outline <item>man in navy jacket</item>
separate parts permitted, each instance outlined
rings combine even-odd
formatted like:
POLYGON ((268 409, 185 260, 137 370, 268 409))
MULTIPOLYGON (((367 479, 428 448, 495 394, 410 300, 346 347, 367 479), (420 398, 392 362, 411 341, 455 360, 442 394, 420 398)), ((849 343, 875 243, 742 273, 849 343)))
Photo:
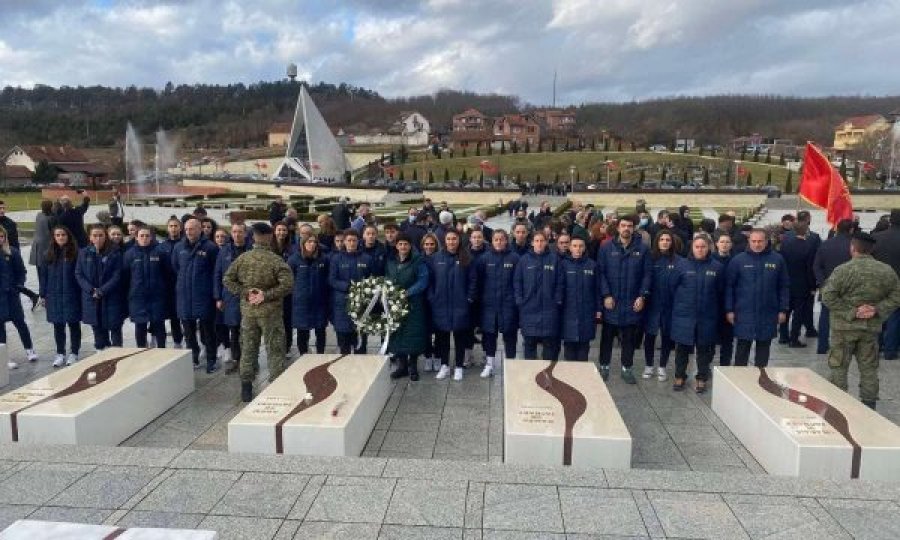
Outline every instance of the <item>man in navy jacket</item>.
MULTIPOLYGON (((816 253, 813 265, 813 270, 817 288, 821 289, 836 267, 850 260, 850 246, 851 236, 850 232, 853 227, 853 221, 849 219, 843 219, 837 223, 835 235, 824 242, 816 253)), ((818 329, 817 354, 826 354, 830 347, 830 313, 827 307, 822 303, 818 323, 818 329)))
POLYGON ((216 360, 215 319, 215 307, 213 290, 214 272, 219 250, 214 243, 201 237, 201 222, 193 217, 186 221, 184 227, 185 237, 176 244, 172 252, 172 266, 176 279, 176 313, 181 321, 187 343, 192 350, 195 369, 200 367, 200 348, 197 339, 198 329, 205 348, 207 374, 218 370, 216 360))

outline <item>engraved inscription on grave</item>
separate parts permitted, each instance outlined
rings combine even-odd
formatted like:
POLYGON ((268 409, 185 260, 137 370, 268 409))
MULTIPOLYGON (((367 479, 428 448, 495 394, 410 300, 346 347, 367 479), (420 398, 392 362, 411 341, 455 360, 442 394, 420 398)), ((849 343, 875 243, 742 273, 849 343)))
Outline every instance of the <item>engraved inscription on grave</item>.
POLYGON ((524 405, 519 407, 518 414, 519 421, 524 424, 535 425, 545 425, 549 426, 555 424, 555 413, 552 406, 534 406, 524 405))

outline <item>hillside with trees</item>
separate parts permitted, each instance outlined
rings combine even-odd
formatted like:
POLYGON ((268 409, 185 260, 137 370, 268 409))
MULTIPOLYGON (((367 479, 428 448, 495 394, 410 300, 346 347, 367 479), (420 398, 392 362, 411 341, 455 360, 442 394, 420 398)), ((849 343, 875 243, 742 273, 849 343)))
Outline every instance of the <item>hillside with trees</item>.
MULTIPOLYGON (((53 87, 39 85, 30 89, 7 87, 0 91, 0 149, 15 144, 69 144, 79 147, 107 147, 123 145, 125 124, 130 120, 141 134, 148 135, 160 128, 178 131, 183 148, 253 147, 265 144, 267 130, 273 122, 289 120, 293 113, 300 82, 276 81, 251 84, 209 85, 167 85, 163 88, 53 87)), ((875 113, 884 114, 900 108, 900 96, 806 98, 734 95, 702 97, 678 97, 626 103, 594 103, 577 106, 577 120, 580 131, 590 138, 604 129, 641 145, 673 140, 676 136, 691 137, 703 143, 725 144, 736 136, 757 132, 767 137, 791 138, 798 142, 811 139, 830 144, 833 127, 845 117, 875 113)), ((452 115, 472 106, 491 116, 521 111, 533 107, 514 96, 443 90, 431 95, 386 99, 373 90, 342 84, 319 83, 309 85, 310 94, 330 125, 352 133, 390 125, 402 111, 416 110, 425 115, 439 132, 449 131, 452 115)))

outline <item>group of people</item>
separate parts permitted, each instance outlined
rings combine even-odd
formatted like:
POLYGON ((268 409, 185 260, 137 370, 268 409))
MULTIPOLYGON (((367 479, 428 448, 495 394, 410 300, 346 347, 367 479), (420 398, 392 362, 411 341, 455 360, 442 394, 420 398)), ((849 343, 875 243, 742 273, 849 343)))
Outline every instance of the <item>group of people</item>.
MULTIPOLYGON (((479 343, 485 356, 481 377, 490 377, 505 358, 586 361, 599 325, 599 371, 604 380, 610 376, 615 340, 620 344, 621 378, 634 385, 634 354, 643 347, 643 379, 668 380, 667 364, 674 352, 674 391, 686 388, 690 355, 696 357, 695 391, 705 392, 716 350, 721 365, 748 365, 752 349, 756 367, 768 365, 772 340, 779 336, 791 346, 801 347, 800 331, 813 336, 812 311, 815 290, 820 290, 824 305, 819 322, 819 352, 834 338, 829 362, 835 383, 846 388, 847 355, 857 354, 863 376, 861 398, 873 406, 877 396, 877 354, 871 362, 871 341, 881 339, 886 359, 897 356, 898 256, 900 212, 891 215, 891 226, 873 237, 857 231, 853 221, 839 222, 833 237, 823 241, 811 230, 808 212, 784 219, 781 230, 738 227, 732 214, 694 224, 688 208, 659 212, 654 221, 640 203, 633 215, 603 216, 592 207, 579 205, 555 212, 545 203, 526 216, 526 205, 509 206, 516 216, 511 231, 490 229, 482 212, 459 220, 447 205, 413 207, 402 223, 377 224, 368 205, 338 201, 330 215, 319 215, 318 228, 296 222, 280 204, 271 207, 271 223, 248 227, 240 213, 232 214, 230 228, 221 227, 201 209, 167 221, 164 235, 145 223, 82 225, 88 199, 75 208, 68 200, 43 203, 30 259, 39 273, 40 293, 56 342, 55 367, 78 361, 81 322, 93 327, 95 349, 121 345, 124 319, 132 319, 137 345, 165 347, 169 332, 177 348, 186 341, 196 367, 215 372, 223 356, 241 376, 243 400, 251 400, 261 338, 267 345, 271 379, 279 376, 295 336, 298 352, 307 353, 311 336, 318 354, 326 349, 326 328, 332 325, 341 354, 366 353, 369 336, 358 334, 346 302, 352 283, 370 276, 384 276, 406 292, 410 310, 386 346, 397 365, 391 377, 418 380, 420 355, 424 371, 461 381, 479 343), (874 256, 893 260, 893 268, 873 260, 874 256), (861 272, 868 285, 856 284, 861 272)), ((15 324, 30 360, 36 360, 18 294, 28 294, 15 226, 0 205, 0 317, 15 324)))

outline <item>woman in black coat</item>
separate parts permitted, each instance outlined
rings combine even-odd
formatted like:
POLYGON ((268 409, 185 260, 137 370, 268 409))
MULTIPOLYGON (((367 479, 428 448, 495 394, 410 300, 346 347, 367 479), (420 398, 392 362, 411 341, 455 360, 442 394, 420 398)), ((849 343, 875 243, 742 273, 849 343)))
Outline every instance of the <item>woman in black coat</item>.
MULTIPOLYGON (((723 315, 720 319, 717 325, 719 334, 718 345, 719 343, 719 364, 723 366, 731 366, 734 347, 734 327, 723 315)), ((712 258, 722 264, 723 270, 726 269, 733 256, 733 241, 730 235, 722 233, 716 238, 712 255, 711 253, 712 258)))
POLYGON ((330 291, 328 286, 329 258, 320 251, 320 243, 316 237, 312 236, 303 240, 299 250, 289 257, 288 262, 294 277, 294 285, 292 297, 292 324, 297 330, 297 343, 299 354, 306 354, 309 350, 310 331, 315 333, 315 347, 318 354, 324 353, 326 342, 327 312, 325 308, 328 304, 330 291))
POLYGON ((491 376, 500 363, 500 357, 497 350, 498 335, 502 334, 503 338, 505 359, 513 359, 516 355, 518 324, 518 312, 515 302, 513 283, 515 269, 520 257, 509 249, 509 238, 506 231, 499 229, 493 232, 491 248, 476 263, 477 280, 479 291, 479 311, 477 319, 482 330, 482 344, 486 357, 485 366, 480 376, 485 378, 491 376))
POLYGON ((413 251, 411 242, 409 237, 401 233, 395 241, 396 253, 392 253, 387 259, 385 269, 385 277, 395 285, 405 290, 409 305, 409 311, 396 331, 390 335, 387 350, 398 360, 397 368, 390 376, 395 379, 409 376, 412 381, 418 381, 417 357, 425 350, 428 324, 426 320, 427 312, 425 308, 425 293, 428 287, 428 270, 423 257, 413 251))
MULTIPOLYGON (((440 365, 440 360, 435 356, 434 343, 434 334, 431 322, 431 307, 426 298, 424 306, 426 317, 426 344, 423 352, 424 364, 423 371, 428 372, 438 371, 440 365)), ((439 241, 436 235, 432 233, 426 233, 422 238, 419 247, 423 260, 427 263, 428 258, 434 255, 438 251, 439 241)))
POLYGON ((441 366, 436 378, 443 379, 450 375, 449 358, 451 334, 454 342, 455 359, 453 377, 456 382, 463 379, 463 362, 471 324, 470 309, 476 293, 476 278, 470 255, 467 250, 460 245, 460 235, 456 230, 450 229, 445 232, 443 249, 428 259, 429 281, 428 299, 431 306, 432 314, 431 320, 435 331, 435 347, 441 360, 441 366))

